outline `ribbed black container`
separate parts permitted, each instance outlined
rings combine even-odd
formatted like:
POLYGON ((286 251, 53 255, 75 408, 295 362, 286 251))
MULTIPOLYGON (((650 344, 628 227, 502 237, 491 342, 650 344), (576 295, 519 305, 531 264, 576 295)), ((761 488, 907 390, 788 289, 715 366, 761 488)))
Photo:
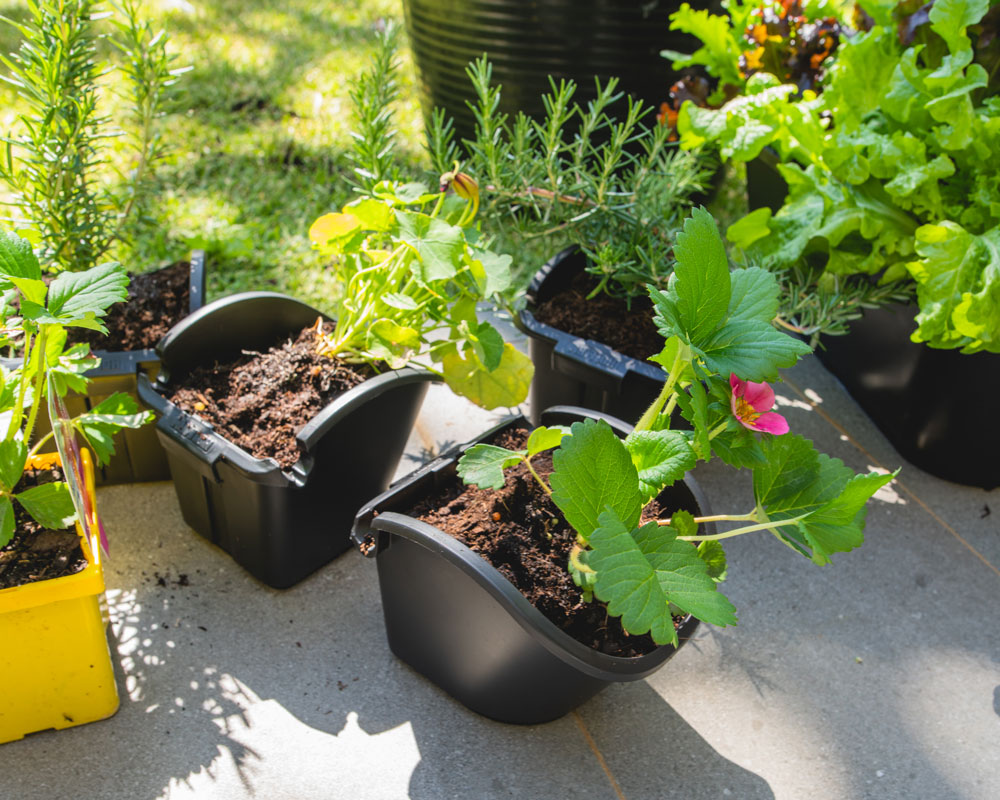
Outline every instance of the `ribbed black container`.
MULTIPOLYGON (((639 680, 653 673, 678 651, 673 645, 663 645, 638 658, 615 657, 589 648, 560 629, 531 604, 507 578, 471 549, 439 529, 399 512, 438 492, 454 478, 457 460, 474 441, 458 447, 393 486, 358 512, 352 535, 360 545, 373 536, 376 545, 363 551, 376 560, 388 641, 393 653, 470 709, 498 721, 521 724, 543 723, 564 715, 612 683, 639 680)), ((661 497, 671 508, 682 508, 697 514, 709 514, 707 502, 697 484, 689 477, 667 489, 661 497)), ((631 430, 630 424, 581 408, 563 407, 546 410, 541 416, 542 425, 568 425, 586 418, 603 418, 623 437, 631 430)), ((477 438, 486 441, 501 429, 530 427, 525 419, 514 417, 477 438)), ((691 637, 699 622, 689 616, 678 629, 679 647, 691 637)), ((714 523, 707 523, 706 531, 714 532, 714 523)))
POLYGON ((218 299, 173 328, 158 346, 164 366, 155 384, 144 374, 139 377, 139 393, 157 415, 156 432, 165 448, 183 519, 198 533, 219 546, 259 580, 277 589, 290 587, 349 548, 352 521, 360 503, 388 487, 432 377, 424 371, 406 367, 376 375, 340 395, 298 431, 296 438, 301 456, 290 469, 282 469, 275 460, 256 458, 221 435, 209 424, 168 402, 171 375, 182 376, 197 366, 230 359, 242 350, 264 350, 316 321, 320 312, 291 297, 269 292, 252 292, 218 299))
MULTIPOLYGON (((458 138, 471 138, 475 119, 465 103, 475 99, 465 70, 469 62, 487 53, 493 66, 493 81, 502 85, 500 111, 512 117, 520 110, 537 119, 545 112, 540 98, 551 89, 548 77, 572 79, 579 85, 574 99, 584 105, 595 97, 594 78, 620 77, 619 88, 655 106, 666 100, 673 73, 670 62, 658 54, 665 48, 689 53, 699 46, 696 38, 669 29, 669 15, 679 8, 682 0, 404 0, 407 29, 418 71, 421 99, 426 117, 434 106, 444 108, 455 120, 458 138)), ((693 8, 710 7, 706 0, 691 0, 693 8)))
POLYGON ((862 318, 852 321, 847 336, 823 337, 816 356, 838 379, 886 437, 906 459, 932 475, 961 484, 993 489, 1000 486, 1000 426, 1000 354, 989 353, 963 354, 957 350, 934 349, 909 340, 915 327, 916 304, 896 304, 864 311, 862 318))

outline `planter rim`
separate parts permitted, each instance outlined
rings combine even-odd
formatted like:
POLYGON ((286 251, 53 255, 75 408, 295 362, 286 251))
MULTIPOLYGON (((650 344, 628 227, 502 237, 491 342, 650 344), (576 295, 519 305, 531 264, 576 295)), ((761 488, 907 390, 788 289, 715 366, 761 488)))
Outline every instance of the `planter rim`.
MULTIPOLYGON (((128 351, 111 351, 95 349, 91 353, 101 359, 101 364, 85 373, 88 378, 134 373, 140 365, 159 362, 160 358, 158 346, 128 351)), ((189 293, 189 316, 203 307, 205 295, 205 251, 200 249, 191 251, 190 258, 189 293)))
MULTIPOLYGON (((398 512, 386 511, 374 514, 379 505, 406 488, 434 473, 453 470, 459 457, 464 450, 506 428, 516 426, 533 427, 523 416, 516 415, 507 418, 474 439, 453 448, 421 469, 409 475, 366 505, 358 513, 351 536, 359 546, 371 531, 378 531, 403 537, 439 555, 476 580, 515 620, 531 637, 564 662, 587 675, 600 680, 628 681, 641 679, 651 674, 676 651, 673 645, 661 645, 643 656, 627 658, 601 653, 576 640, 548 619, 506 578, 482 557, 452 536, 427 523, 398 512)), ((571 406, 556 406, 542 413, 542 424, 556 424, 557 419, 605 419, 622 436, 633 427, 607 414, 571 406)), ((687 475, 683 482, 707 514, 708 506, 700 487, 687 475)), ((684 640, 692 635, 699 621, 688 614, 678 629, 678 636, 684 640)), ((369 557, 377 557, 377 548, 373 547, 364 552, 369 557)), ((706 523, 706 529, 714 531, 714 523, 706 523)))
POLYGON ((145 373, 138 375, 138 392, 140 399, 158 414, 157 427, 171 431, 171 437, 181 442, 201 459, 212 463, 221 457, 249 476, 270 477, 281 484, 290 480, 302 484, 307 479, 313 464, 310 452, 329 430, 355 409, 387 391, 405 384, 436 381, 438 377, 423 369, 408 366, 375 375, 336 397, 298 431, 296 441, 301 452, 298 461, 284 471, 273 458, 257 458, 218 433, 212 425, 174 405, 162 393, 166 388, 170 373, 169 350, 171 345, 183 340, 185 334, 202 319, 220 308, 236 305, 242 302, 271 298, 302 307, 328 320, 327 316, 304 303, 281 293, 269 292, 247 292, 221 298, 203 307, 177 325, 156 346, 163 359, 163 370, 153 383, 145 373))
MULTIPOLYGON (((75 524, 87 565, 82 571, 69 575, 15 586, 0 590, 0 614, 28 609, 54 602, 101 594, 105 588, 99 543, 85 532, 79 520, 75 524)), ((93 461, 89 449, 81 448, 85 479, 85 489, 96 515, 96 498, 93 461)), ((28 468, 45 468, 62 464, 58 453, 45 453, 30 458, 27 463, 28 468)))
MULTIPOLYGON (((666 379, 662 369, 654 364, 621 353, 608 345, 595 340, 575 336, 538 320, 530 309, 522 308, 514 319, 517 325, 525 334, 553 343, 559 354, 582 365, 599 368, 613 375, 618 381, 622 381, 629 372, 634 372, 656 381, 662 382, 666 379)), ((574 245, 564 249, 548 260, 535 274, 526 292, 527 302, 537 304, 537 296, 544 282, 556 267, 568 258, 580 253, 579 247, 574 245)))

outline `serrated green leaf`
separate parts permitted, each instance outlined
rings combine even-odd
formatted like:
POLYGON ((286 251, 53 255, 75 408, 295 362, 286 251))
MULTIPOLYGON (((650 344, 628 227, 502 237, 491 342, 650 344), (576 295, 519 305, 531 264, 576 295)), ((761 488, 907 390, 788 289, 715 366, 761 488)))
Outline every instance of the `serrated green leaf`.
POLYGON ((67 483, 61 481, 43 484, 32 487, 14 496, 31 517, 44 527, 55 530, 60 530, 72 525, 76 518, 76 512, 67 483))
POLYGON ((48 292, 48 286, 43 280, 17 277, 11 277, 10 280, 22 294, 26 298, 33 303, 44 305, 47 292, 48 292))
POLYGON ((770 323, 777 315, 781 290, 774 274, 757 266, 734 270, 731 274, 731 299, 728 311, 730 321, 753 321, 770 323))
POLYGON ((694 380, 688 386, 686 391, 682 390, 677 393, 677 400, 681 413, 691 426, 691 447, 697 459, 709 460, 711 456, 711 448, 710 431, 708 425, 708 400, 704 387, 700 381, 694 380))
POLYGON ((82 272, 62 272, 54 279, 49 288, 47 307, 44 313, 32 317, 36 322, 78 326, 104 330, 104 326, 94 318, 102 316, 113 303, 126 301, 129 279, 124 268, 119 263, 109 262, 82 272))
POLYGON ((88 411, 72 419, 72 425, 89 444, 99 465, 107 464, 115 451, 114 436, 123 429, 136 429, 153 421, 154 417, 153 412, 146 410, 140 410, 135 399, 126 393, 118 392, 108 397, 88 411))
POLYGON ((702 541, 697 548, 698 555, 706 564, 709 577, 717 583, 721 583, 725 581, 727 574, 727 561, 725 552, 721 543, 717 541, 702 541))
POLYGON ((487 488, 495 490, 502 488, 505 482, 504 469, 515 466, 527 455, 527 450, 512 450, 488 444, 477 444, 465 451, 458 461, 457 470, 459 476, 465 484, 483 489, 487 488))
POLYGON ((40 265, 31 245, 26 239, 5 230, 0 230, 0 276, 9 280, 14 277, 35 280, 41 280, 42 276, 40 265))
POLYGON ((694 210, 677 237, 674 253, 676 260, 672 289, 676 288, 676 306, 680 321, 690 342, 697 342, 712 331, 725 317, 731 298, 729 267, 724 245, 714 219, 703 207, 694 210))
POLYGON ((695 536, 698 532, 698 524, 691 513, 682 509, 674 510, 669 518, 670 526, 678 536, 695 536))
POLYGON ((806 343, 781 332, 766 322, 735 319, 729 322, 713 333, 692 349, 703 358, 709 369, 716 374, 725 376, 735 374, 742 379, 758 382, 778 380, 778 369, 793 366, 800 356, 810 353, 811 349, 806 343))
POLYGON ((0 482, 5 493, 13 490, 23 474, 28 453, 28 447, 20 440, 11 440, 0 441, 0 482))
POLYGON ((727 598, 719 592, 695 546, 676 538, 677 534, 671 527, 650 523, 636 530, 630 530, 610 508, 600 514, 598 526, 592 534, 588 564, 597 571, 595 595, 608 604, 608 613, 621 617, 624 629, 633 634, 650 633, 655 642, 676 644, 677 640, 670 612, 670 603, 706 622, 722 626, 736 623, 735 610, 727 598))
POLYGON ((570 434, 570 429, 566 426, 539 426, 532 431, 526 443, 527 454, 529 458, 552 448, 559 447, 564 437, 570 434))
POLYGON ((597 526, 599 515, 609 507, 629 526, 637 524, 642 506, 638 475, 626 446, 605 421, 588 419, 571 425, 571 435, 553 455, 554 470, 550 477, 552 499, 568 521, 585 543, 597 526))
POLYGON ((864 540, 864 528, 867 512, 866 503, 877 490, 889 482, 899 473, 897 469, 895 473, 883 474, 873 472, 866 475, 853 475, 839 495, 811 513, 803 520, 798 523, 798 529, 811 549, 811 557, 815 564, 823 565, 830 562, 830 554, 837 552, 846 552, 862 544, 864 540))
POLYGON ((443 220, 418 213, 399 211, 397 217, 400 239, 412 247, 417 254, 419 260, 414 266, 419 278, 427 283, 450 279, 457 274, 465 244, 462 228, 448 224, 443 220))
POLYGON ((509 343, 505 343, 499 366, 491 371, 486 369, 473 351, 463 355, 456 351, 444 353, 441 360, 443 377, 449 388, 486 409, 516 406, 526 399, 534 369, 531 360, 509 343))
POLYGON ((633 432, 625 439, 625 445, 637 472, 643 503, 647 502, 687 473, 696 463, 696 456, 686 436, 679 431, 663 430, 633 432))
POLYGON ((0 548, 5 547, 12 539, 16 529, 15 514, 11 497, 3 494, 0 498, 0 548))

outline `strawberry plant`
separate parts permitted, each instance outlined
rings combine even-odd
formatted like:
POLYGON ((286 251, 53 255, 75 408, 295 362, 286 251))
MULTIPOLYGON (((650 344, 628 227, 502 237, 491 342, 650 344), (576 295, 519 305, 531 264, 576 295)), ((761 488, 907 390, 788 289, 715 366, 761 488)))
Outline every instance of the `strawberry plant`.
POLYGON ((555 447, 548 483, 535 472, 535 477, 576 533, 576 544, 567 566, 587 602, 597 597, 631 634, 650 633, 657 643, 677 643, 672 617, 683 612, 719 626, 736 623, 735 608, 718 589, 728 570, 722 541, 744 534, 768 531, 781 543, 819 565, 862 544, 867 500, 896 474, 856 474, 839 460, 817 452, 810 441, 789 431, 783 416, 771 410, 775 395, 766 382, 779 379, 779 368, 792 366, 810 348, 770 324, 778 308, 779 288, 774 276, 762 268, 730 269, 722 240, 709 213, 697 209, 675 243, 676 267, 666 291, 650 289, 658 328, 665 340, 662 352, 653 358, 668 373, 661 393, 624 441, 604 421, 586 420, 565 428, 536 428, 520 451, 482 444, 469 448, 459 461, 459 474, 466 483, 496 489, 504 484, 504 470, 555 447), (645 506, 699 463, 717 457, 734 468, 752 470, 753 496, 750 510, 699 518, 679 509, 667 517, 641 522, 645 506), (710 536, 699 532, 700 522, 735 523, 735 527, 710 536), (678 409, 691 429, 672 428, 674 410, 678 409))

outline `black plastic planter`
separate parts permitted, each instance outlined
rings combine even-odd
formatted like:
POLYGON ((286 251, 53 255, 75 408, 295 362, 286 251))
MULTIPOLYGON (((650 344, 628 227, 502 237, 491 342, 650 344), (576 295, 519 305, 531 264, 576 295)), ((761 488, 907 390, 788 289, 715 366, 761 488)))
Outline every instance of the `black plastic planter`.
POLYGON ((933 349, 909 339, 915 325, 916 306, 895 304, 883 308, 865 310, 862 318, 852 321, 848 335, 823 337, 816 356, 834 374, 892 444, 909 461, 932 475, 958 483, 990 489, 1000 487, 1000 425, 997 414, 1000 391, 1000 355, 991 353, 963 354, 956 350, 933 349))
MULTIPOLYGON (((152 380, 158 372, 160 359, 156 349, 149 348, 140 350, 115 352, 95 350, 93 354, 101 359, 100 366, 85 373, 90 380, 86 395, 71 393, 66 396, 65 405, 71 417, 83 414, 117 392, 129 394, 143 407, 137 391, 137 374, 147 374, 152 380)), ((95 468, 95 477, 97 485, 165 480, 169 480, 170 474, 165 453, 151 424, 141 428, 123 430, 114 438, 115 452, 106 466, 95 468)), ((190 256, 189 314, 201 309, 205 296, 205 252, 197 249, 190 256)), ((44 404, 36 427, 39 437, 51 430, 44 404)))
POLYGON ((349 548, 352 519, 361 501, 385 489, 396 467, 432 376, 410 368, 379 374, 338 397, 297 434, 301 460, 285 471, 272 459, 257 459, 218 434, 212 426, 174 406, 164 398, 172 374, 182 375, 198 365, 228 358, 243 349, 264 350, 315 321, 321 313, 305 304, 279 293, 255 292, 227 297, 211 303, 176 326, 158 345, 163 368, 155 384, 144 374, 139 377, 139 395, 157 413, 156 431, 165 450, 183 516, 196 532, 220 546, 257 579, 275 588, 290 587, 349 548))
POLYGON ((575 248, 568 248, 547 262, 534 277, 526 294, 528 306, 518 316, 519 326, 529 338, 529 354, 536 369, 530 391, 531 416, 537 420, 540 410, 557 405, 573 405, 596 410, 635 423, 662 390, 665 377, 661 368, 653 363, 626 356, 600 342, 580 338, 538 321, 531 309, 569 287, 573 280, 586 267, 586 256, 575 248))
MULTIPOLYGON (((397 512, 434 493, 454 477, 456 460, 472 441, 453 450, 402 481, 364 507, 355 520, 353 536, 360 545, 373 536, 375 546, 362 549, 376 559, 388 641, 393 653, 470 709, 498 721, 523 724, 545 723, 565 714, 613 682, 634 681, 650 675, 677 652, 668 644, 638 658, 623 658, 600 653, 575 640, 543 616, 505 577, 469 548, 432 526, 397 512)), ((566 407, 550 409, 541 415, 543 424, 568 424, 588 417, 605 419, 623 436, 632 428, 621 421, 585 409, 566 407)), ((689 479, 665 492, 670 505, 703 514, 711 513, 698 486, 689 479)), ((477 441, 485 440, 507 427, 530 427, 523 417, 514 417, 484 434, 477 441)), ((692 635, 699 621, 689 617, 678 630, 681 645, 692 635)))
MULTIPOLYGON (((520 0, 405 0, 403 5, 409 37, 418 73, 421 99, 426 118, 433 107, 442 107, 455 121, 457 139, 471 138, 475 119, 466 103, 476 99, 465 69, 470 62, 487 52, 493 68, 493 83, 502 85, 500 112, 512 119, 520 111, 536 119, 544 114, 542 96, 550 91, 549 77, 574 80, 578 86, 574 100, 584 107, 596 96, 594 78, 620 77, 619 89, 655 106, 665 100, 674 75, 669 61, 658 54, 666 48, 689 53, 698 47, 697 38, 669 29, 669 15, 680 8, 680 0, 535 0, 529 4, 520 0)), ((710 3, 693 0, 691 6, 708 8, 710 3)))

